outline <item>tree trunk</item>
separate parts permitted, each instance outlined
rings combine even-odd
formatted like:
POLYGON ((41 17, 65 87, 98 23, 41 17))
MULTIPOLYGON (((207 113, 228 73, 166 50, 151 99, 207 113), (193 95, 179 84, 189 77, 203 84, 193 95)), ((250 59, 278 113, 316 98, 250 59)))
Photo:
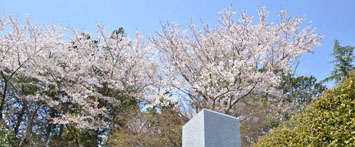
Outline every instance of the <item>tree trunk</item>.
POLYGON ((28 121, 26 131, 19 144, 19 147, 21 147, 26 140, 32 133, 33 121, 37 115, 38 109, 41 107, 38 107, 31 113, 26 104, 25 107, 24 107, 26 111, 28 119, 28 121))
POLYGON ((99 131, 98 129, 94 131, 95 133, 93 139, 93 143, 95 147, 98 147, 99 145, 98 139, 99 131))
POLYGON ((58 137, 59 143, 61 140, 61 139, 64 129, 64 125, 62 124, 60 124, 60 129, 58 137))
POLYGON ((23 116, 25 112, 25 110, 27 106, 27 105, 26 101, 24 101, 20 112, 18 116, 16 126, 14 132, 15 130, 15 136, 18 134, 19 128, 23 119, 23 116))
POLYGON ((3 108, 5 104, 6 97, 8 84, 7 80, 4 80, 4 84, 3 93, 1 94, 2 96, 2 98, 0 106, 0 123, 3 123, 3 114, 2 116, 3 112, 3 108))
POLYGON ((49 123, 46 130, 46 136, 44 142, 46 144, 47 144, 49 139, 50 135, 53 125, 50 123, 49 123))

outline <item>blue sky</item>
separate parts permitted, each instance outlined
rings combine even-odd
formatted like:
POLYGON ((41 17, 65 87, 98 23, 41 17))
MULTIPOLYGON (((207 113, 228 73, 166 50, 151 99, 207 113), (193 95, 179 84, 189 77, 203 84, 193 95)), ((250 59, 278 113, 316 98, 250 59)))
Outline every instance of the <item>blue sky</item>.
POLYGON ((314 53, 303 56, 302 61, 297 71, 297 75, 314 75, 320 80, 330 75, 333 65, 327 63, 332 60, 330 56, 334 43, 334 39, 338 39, 342 45, 355 45, 355 8, 355 1, 349 0, 341 0, 337 1, 331 0, 236 0, 95 0, 4 0, 0 0, 0 16, 2 17, 6 14, 11 14, 20 21, 24 22, 26 14, 29 14, 31 22, 35 22, 41 24, 51 24, 55 21, 64 25, 64 26, 71 25, 79 30, 84 29, 96 34, 96 22, 99 21, 105 26, 106 30, 111 31, 120 27, 124 28, 131 37, 137 28, 142 33, 147 36, 160 29, 160 22, 173 21, 186 27, 190 22, 190 18, 193 17, 197 20, 201 18, 207 23, 213 26, 218 23, 216 20, 218 11, 224 8, 229 8, 231 4, 238 12, 247 11, 249 15, 256 16, 257 12, 256 9, 265 6, 270 13, 270 21, 277 21, 278 13, 280 9, 286 9, 291 13, 297 16, 303 16, 306 18, 305 25, 312 20, 312 26, 318 28, 318 33, 327 37, 321 41, 322 46, 314 48, 314 53))

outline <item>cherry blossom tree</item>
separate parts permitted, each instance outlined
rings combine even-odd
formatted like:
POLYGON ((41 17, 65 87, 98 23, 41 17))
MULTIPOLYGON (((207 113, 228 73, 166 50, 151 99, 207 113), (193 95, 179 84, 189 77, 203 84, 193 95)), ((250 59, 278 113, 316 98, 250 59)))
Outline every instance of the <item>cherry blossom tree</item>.
POLYGON ((30 138, 34 126, 44 129, 44 137, 36 141, 44 140, 45 145, 53 133, 60 137, 64 131, 75 132, 75 129, 96 129, 112 127, 113 118, 108 115, 106 105, 121 106, 126 101, 120 101, 115 98, 103 94, 98 89, 105 86, 120 92, 120 94, 141 101, 146 101, 148 97, 153 97, 157 94, 157 90, 160 86, 156 84, 157 79, 157 64, 154 58, 156 57, 154 50, 148 43, 142 41, 142 36, 137 31, 135 40, 120 34, 108 34, 100 24, 97 39, 92 39, 89 33, 83 32, 79 35, 74 28, 54 24, 50 26, 31 24, 28 18, 26 24, 21 25, 9 15, 0 21, 0 33, 4 35, 0 36, 0 56, 1 98, 0 113, 5 114, 6 118, 2 117, 9 125, 15 125, 15 132, 22 136, 19 142, 20 147, 30 138), (30 85, 35 88, 30 93, 23 90, 30 85), (67 30, 73 35, 70 39, 64 39, 67 30))
POLYGON ((97 91, 96 87, 102 87, 104 83, 109 87, 122 92, 122 94, 127 95, 133 98, 138 98, 145 99, 144 95, 154 84, 154 77, 156 73, 156 69, 155 65, 152 61, 151 48, 141 41, 142 36, 137 33, 136 41, 124 36, 114 36, 104 33, 104 28, 99 25, 99 34, 96 40, 90 39, 90 35, 85 33, 78 35, 73 28, 73 35, 70 41, 62 43, 41 53, 34 62, 33 76, 46 84, 45 90, 54 92, 57 98, 54 99, 50 96, 41 94, 31 97, 35 100, 41 100, 51 107, 58 109, 63 110, 58 118, 53 118, 55 123, 70 124, 74 124, 78 127, 95 129, 109 126, 100 118, 105 117, 107 111, 105 107, 99 105, 99 101, 106 101, 117 106, 122 103, 110 97, 104 96, 97 91))
POLYGON ((239 20, 234 22, 235 10, 225 10, 220 13, 219 23, 216 27, 211 29, 207 24, 202 23, 201 30, 192 23, 187 29, 183 29, 178 25, 171 23, 163 24, 160 32, 145 41, 142 35, 137 32, 133 38, 123 34, 119 30, 113 33, 106 33, 102 25, 98 23, 98 34, 94 35, 84 31, 79 33, 71 27, 65 27, 55 24, 49 26, 30 23, 28 17, 25 24, 20 24, 9 15, 0 20, 0 123, 10 128, 19 139, 18 145, 46 146, 60 142, 62 137, 66 134, 72 135, 73 144, 79 145, 80 140, 77 132, 91 130, 94 137, 98 137, 99 131, 109 129, 103 135, 108 135, 111 128, 117 128, 120 113, 119 109, 123 109, 123 105, 132 100, 142 103, 147 103, 158 109, 176 109, 177 100, 183 99, 188 101, 195 111, 208 108, 229 114, 238 115, 235 105, 247 98, 270 95, 274 98, 282 98, 282 90, 278 88, 281 81, 281 74, 292 73, 292 66, 301 55, 311 52, 313 47, 320 45, 319 41, 324 37, 316 34, 316 30, 310 26, 300 29, 300 25, 305 19, 288 15, 286 11, 280 11, 280 19, 278 23, 270 23, 267 19, 268 13, 263 7, 259 11, 259 21, 255 22, 244 12, 239 20), (117 95, 124 96, 124 99, 117 98, 117 95), (113 90, 115 94, 108 92, 113 90))
POLYGON ((25 75, 29 73, 25 70, 39 53, 46 48, 50 47, 51 41, 56 39, 57 36, 50 35, 49 33, 41 30, 36 26, 30 25, 27 17, 27 25, 21 25, 9 15, 7 15, 0 22, 0 33, 5 35, 0 37, 0 65, 1 83, 2 81, 1 90, 1 102, 0 106, 1 120, 3 119, 3 110, 7 102, 9 87, 15 87, 14 79, 20 75, 25 75), (2 31, 10 29, 12 30, 6 33, 2 31))
POLYGON ((172 93, 183 99, 188 100, 196 111, 206 108, 223 112, 229 114, 238 115, 232 109, 237 103, 251 95, 262 95, 271 94, 282 98, 282 91, 278 89, 281 79, 280 74, 292 72, 292 65, 303 54, 312 52, 312 48, 319 45, 319 41, 324 37, 316 34, 316 29, 311 29, 311 25, 301 29, 300 25, 304 20, 303 18, 295 17, 288 14, 287 11, 280 11, 279 23, 270 23, 267 18, 268 12, 263 8, 258 10, 260 20, 256 22, 244 12, 239 20, 235 22, 233 18, 236 12, 230 9, 221 11, 219 14, 218 25, 212 29, 206 24, 202 22, 201 30, 192 23, 187 29, 182 29, 181 26, 169 22, 162 25, 162 30, 149 39, 152 43, 159 51, 161 70, 166 86, 170 88, 172 93))

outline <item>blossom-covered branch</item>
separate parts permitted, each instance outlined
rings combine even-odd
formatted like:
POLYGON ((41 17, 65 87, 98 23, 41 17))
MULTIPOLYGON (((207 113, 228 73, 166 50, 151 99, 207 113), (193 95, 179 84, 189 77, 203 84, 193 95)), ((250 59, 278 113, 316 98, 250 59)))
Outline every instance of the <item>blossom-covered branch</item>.
POLYGON ((173 23, 162 24, 162 31, 157 32, 156 36, 151 37, 150 40, 160 51, 161 70, 164 76, 165 84, 181 96, 191 102, 197 111, 203 108, 208 108, 221 111, 225 113, 233 114, 232 109, 238 102, 252 94, 270 94, 278 96, 282 96, 282 92, 277 89, 280 82, 280 76, 281 72, 287 73, 292 72, 291 68, 294 62, 303 54, 311 52, 313 47, 320 45, 319 42, 323 37, 316 34, 316 29, 310 30, 311 26, 301 29, 299 27, 303 19, 298 17, 293 17, 287 14, 287 11, 280 11, 280 19, 278 23, 269 23, 267 19, 268 13, 264 8, 258 10, 259 14, 259 20, 257 23, 253 22, 253 17, 249 17, 245 11, 236 23, 233 18, 235 11, 231 10, 224 10, 219 13, 219 24, 211 30, 208 25, 202 22, 202 30, 198 29, 192 22, 188 29, 183 30, 180 26, 173 23))

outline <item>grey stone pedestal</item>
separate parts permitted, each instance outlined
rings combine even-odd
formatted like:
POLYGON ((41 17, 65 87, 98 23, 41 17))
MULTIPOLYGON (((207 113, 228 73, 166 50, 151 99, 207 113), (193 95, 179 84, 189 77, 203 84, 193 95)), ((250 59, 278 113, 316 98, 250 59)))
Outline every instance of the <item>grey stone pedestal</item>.
POLYGON ((241 147, 239 120, 237 118, 220 113, 205 109, 201 111, 187 123, 183 126, 182 143, 183 147, 241 147))

